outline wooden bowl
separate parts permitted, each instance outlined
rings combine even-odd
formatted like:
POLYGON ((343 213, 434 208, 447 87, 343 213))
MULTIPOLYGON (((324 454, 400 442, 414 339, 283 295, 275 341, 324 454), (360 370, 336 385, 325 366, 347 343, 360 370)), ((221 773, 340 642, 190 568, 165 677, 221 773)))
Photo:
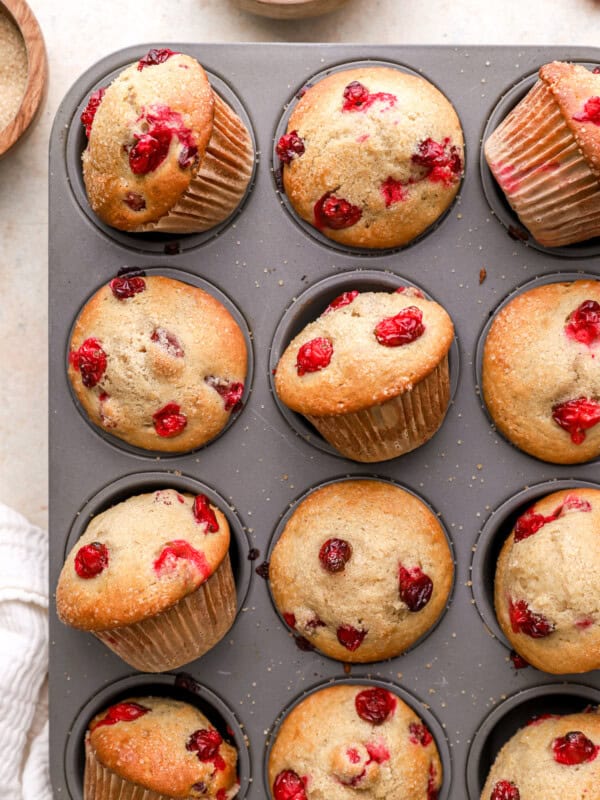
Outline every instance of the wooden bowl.
POLYGON ((279 19, 297 19, 317 16, 328 13, 342 7, 349 0, 235 0, 236 4, 242 9, 261 16, 279 19))
POLYGON ((24 0, 0 0, 0 7, 13 19, 20 31, 24 41, 28 60, 28 75, 23 99, 15 117, 0 133, 0 159, 17 142, 29 127, 37 114, 44 96, 47 82, 47 61, 44 40, 38 23, 30 8, 24 0))

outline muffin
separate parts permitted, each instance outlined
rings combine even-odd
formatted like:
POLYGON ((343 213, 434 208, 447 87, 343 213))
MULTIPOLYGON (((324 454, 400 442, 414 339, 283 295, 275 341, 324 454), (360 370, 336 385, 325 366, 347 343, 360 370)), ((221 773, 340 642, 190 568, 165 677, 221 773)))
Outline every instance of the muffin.
POLYGON ((331 74, 305 89, 288 122, 287 131, 277 143, 276 151, 282 166, 283 187, 293 207, 300 217, 331 239, 345 245, 367 248, 391 248, 405 245, 423 232, 448 209, 459 188, 464 165, 462 129, 456 112, 446 97, 425 79, 390 67, 364 66, 331 74))
POLYGON ((411 646, 436 624, 446 605, 453 582, 454 569, 452 555, 443 529, 436 516, 415 496, 388 482, 361 479, 332 483, 314 491, 297 505, 270 557, 269 580, 275 605, 289 626, 327 656, 346 662, 371 662, 395 657, 411 646))
POLYGON ((554 62, 541 67, 537 83, 486 141, 484 149, 487 163, 510 204, 523 224, 540 244, 549 247, 557 247, 583 241, 600 235, 600 76, 582 65, 554 62))
POLYGON ((489 412, 498 430, 520 449, 544 461, 566 464, 584 462, 600 456, 600 371, 597 364, 600 354, 600 281, 582 280, 569 283, 551 283, 522 292, 501 309, 494 319, 485 342, 482 375, 483 396, 489 412))
POLYGON ((227 309, 216 299, 201 289, 174 279, 158 276, 142 277, 138 274, 128 274, 114 279, 97 291, 85 305, 73 329, 69 346, 68 376, 81 407, 96 426, 134 446, 153 451, 180 452, 199 447, 218 435, 241 404, 247 372, 248 355, 244 334, 227 309))
POLYGON ((126 662, 140 671, 159 672, 173 669, 198 658, 214 646, 229 630, 236 616, 236 591, 229 557, 230 531, 225 515, 203 495, 181 494, 171 488, 129 498, 94 517, 67 557, 59 578, 56 594, 57 613, 63 623, 92 633, 126 662))
POLYGON ((272 800, 316 800, 324 797, 330 800, 345 800, 359 796, 365 800, 380 798, 401 798, 405 800, 436 800, 442 783, 442 768, 436 744, 431 733, 411 708, 396 695, 380 686, 337 684, 314 692, 301 701, 283 720, 269 754, 268 774, 272 800))
POLYGON ((89 724, 85 739, 84 800, 135 800, 142 797, 152 800, 193 799, 231 800, 237 795, 239 781, 236 774, 237 753, 234 747, 224 741, 220 733, 197 708, 189 704, 164 697, 135 697, 118 703, 96 715, 89 724))
POLYGON ((332 302, 318 319, 306 326, 287 347, 276 368, 275 389, 283 404, 306 417, 330 444, 346 457, 360 462, 371 462, 395 458, 425 443, 439 428, 447 411, 450 399, 448 355, 454 334, 452 321, 444 309, 412 287, 400 287, 395 293, 347 291, 332 302))
POLYGON ((89 142, 82 156, 84 184, 91 207, 101 220, 112 227, 131 232, 157 231, 172 233, 190 233, 208 230, 228 218, 242 200, 253 172, 254 154, 250 134, 238 116, 211 87, 205 72, 195 58, 163 48, 152 50, 138 62, 130 65, 108 86, 93 92, 81 117, 89 142))
POLYGON ((577 673, 600 669, 600 490, 577 488, 553 493, 539 500, 520 517, 503 547, 498 561, 495 579, 495 601, 497 617, 504 633, 515 650, 533 666, 549 673, 577 673))
POLYGON ((563 800, 581 798, 597 800, 600 783, 600 760, 597 756, 600 749, 600 714, 596 711, 561 716, 546 714, 533 719, 507 742, 498 755, 490 772, 481 796, 481 800, 563 800))

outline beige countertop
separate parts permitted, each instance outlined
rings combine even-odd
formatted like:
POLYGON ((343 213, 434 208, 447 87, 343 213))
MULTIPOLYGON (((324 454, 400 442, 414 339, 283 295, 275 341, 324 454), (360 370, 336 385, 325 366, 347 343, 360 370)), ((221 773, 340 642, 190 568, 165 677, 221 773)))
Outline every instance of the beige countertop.
POLYGON ((489 0, 484 4, 476 0, 350 0, 345 8, 326 17, 300 22, 277 22, 253 17, 235 9, 232 0, 157 0, 149 5, 95 0, 29 0, 46 37, 51 82, 45 107, 34 132, 0 163, 0 500, 16 508, 37 524, 47 525, 47 267, 47 147, 52 120, 62 97, 78 76, 98 59, 116 49, 144 42, 177 41, 316 41, 416 44, 545 44, 600 45, 600 2, 593 0, 489 0))

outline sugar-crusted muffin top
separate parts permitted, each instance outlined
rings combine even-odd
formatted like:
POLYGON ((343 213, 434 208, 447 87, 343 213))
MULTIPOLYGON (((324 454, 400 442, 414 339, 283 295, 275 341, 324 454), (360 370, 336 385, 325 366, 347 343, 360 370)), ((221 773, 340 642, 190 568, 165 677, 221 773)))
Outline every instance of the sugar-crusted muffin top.
POLYGON ((452 321, 446 311, 438 304, 425 298, 420 291, 411 287, 401 287, 395 292, 346 292, 331 303, 315 321, 307 325, 288 345, 276 368, 275 388, 283 403, 298 412, 318 416, 337 415, 357 411, 379 404, 410 390, 437 367, 449 351, 454 333, 452 321))
POLYGON ((533 719, 507 742, 498 755, 490 772, 481 795, 481 800, 556 800, 571 798, 597 798, 600 778, 600 715, 597 711, 560 716, 548 714, 533 719))
POLYGON ((427 80, 392 68, 366 66, 331 74, 305 90, 290 117, 286 133, 277 144, 277 152, 282 163, 284 188, 293 206, 302 217, 329 237, 347 245, 380 248, 401 246, 419 235, 445 211, 458 191, 464 167, 462 130, 456 113, 447 98, 427 80))
POLYGON ((56 595, 57 611, 61 620, 77 628, 99 631, 135 623, 164 611, 195 590, 213 574, 228 553, 230 541, 230 529, 224 514, 203 495, 181 494, 171 488, 128 498, 93 518, 84 533, 68 555, 60 575, 56 595))
POLYGON ((84 307, 74 327, 70 343, 69 377, 78 398, 92 422, 118 438, 145 449, 181 452, 202 445, 218 434, 241 403, 247 368, 247 347, 242 331, 227 309, 216 299, 201 289, 173 279, 160 276, 135 277, 124 276, 115 279, 97 291, 84 307))
POLYGON ((483 393, 487 407, 498 429, 519 447, 538 458, 557 463, 579 463, 600 455, 600 325, 600 281, 582 280, 569 283, 552 283, 524 291, 508 303, 495 317, 485 343, 483 362, 483 393))
POLYGON ((98 714, 90 723, 86 737, 86 749, 104 766, 124 779, 147 789, 172 798, 213 798, 217 800, 231 800, 237 792, 237 752, 197 708, 189 704, 168 698, 147 697, 125 699, 98 714))
POLYGON ((330 484, 313 492, 296 507, 270 557, 269 578, 275 604, 288 624, 311 644, 333 658, 348 662, 367 662, 394 657, 412 645, 436 622, 445 607, 452 584, 454 570, 451 552, 443 530, 436 516, 415 496, 389 483, 371 480, 349 480, 330 484))
POLYGON ((600 489, 574 488, 550 494, 538 501, 519 517, 499 556, 495 585, 495 597, 498 619, 511 644, 529 662, 540 669, 556 673, 581 672, 600 668, 600 489))
POLYGON ((269 756, 269 786, 273 800, 311 800, 318 798, 349 800, 358 796, 367 800, 378 798, 401 798, 405 800, 427 800, 437 795, 442 783, 442 768, 437 748, 431 733, 411 708, 395 694, 379 686, 347 685, 330 686, 312 693, 299 703, 284 719, 278 731, 269 756))

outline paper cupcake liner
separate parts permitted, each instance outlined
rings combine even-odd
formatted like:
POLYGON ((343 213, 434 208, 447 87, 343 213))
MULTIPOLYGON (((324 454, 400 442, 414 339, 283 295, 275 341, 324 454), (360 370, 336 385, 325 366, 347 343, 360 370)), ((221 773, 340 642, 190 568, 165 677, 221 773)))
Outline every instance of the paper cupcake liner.
POLYGON ((414 386, 412 390, 404 393, 381 404, 358 412, 326 417, 306 416, 328 442, 347 458, 362 462, 372 462, 393 459, 418 447, 431 438, 441 425, 450 402, 450 382, 447 354, 431 374, 414 386))
POLYGON ((191 233, 209 230, 229 217, 243 199, 252 174, 254 162, 254 152, 249 132, 237 114, 213 91, 215 101, 213 131, 198 173, 192 180, 188 189, 176 205, 159 220, 139 227, 137 231, 157 231, 169 233, 191 233))
POLYGON ((145 672, 163 672, 182 666, 200 657, 214 646, 229 630, 236 616, 236 591, 228 553, 214 574, 195 591, 185 597, 174 606, 161 613, 140 622, 126 626, 94 632, 101 641, 135 669, 145 672))
POLYGON ((552 93, 541 80, 534 87, 493 133, 485 144, 485 155, 490 168, 510 204, 525 226, 540 244, 550 247, 558 247, 600 236, 600 178, 592 172, 577 143, 552 93))

